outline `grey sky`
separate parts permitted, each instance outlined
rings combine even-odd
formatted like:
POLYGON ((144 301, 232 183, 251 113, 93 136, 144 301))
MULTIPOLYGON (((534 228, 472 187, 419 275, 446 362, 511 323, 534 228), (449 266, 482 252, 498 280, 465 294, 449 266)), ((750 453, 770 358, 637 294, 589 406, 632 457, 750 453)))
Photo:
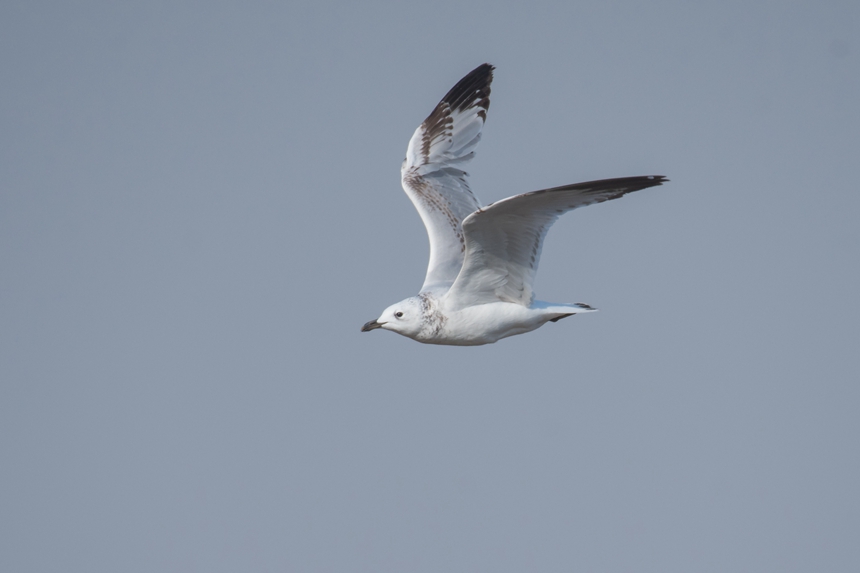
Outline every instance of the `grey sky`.
POLYGON ((722 572, 727 571, 856 571, 860 566, 860 404, 859 309, 860 3, 846 2, 612 2, 134 3, 3 2, 0 21, 0 571, 494 571, 722 572), (359 333, 360 325, 421 286, 427 261, 427 235, 399 185, 399 166, 413 130, 457 79, 485 60, 497 66, 488 123, 471 172, 474 191, 484 203, 529 190, 592 179, 647 174, 666 174, 672 183, 568 214, 549 233, 536 286, 540 299, 590 303, 602 310, 481 348, 428 347, 386 332, 359 333))

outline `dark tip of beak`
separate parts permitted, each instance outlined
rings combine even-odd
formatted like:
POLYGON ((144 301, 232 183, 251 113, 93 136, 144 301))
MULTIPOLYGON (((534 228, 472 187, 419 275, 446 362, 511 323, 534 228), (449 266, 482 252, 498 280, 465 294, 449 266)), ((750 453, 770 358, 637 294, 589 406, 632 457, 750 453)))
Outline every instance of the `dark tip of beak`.
POLYGON ((361 327, 361 332, 367 332, 376 329, 380 328, 385 323, 380 323, 376 320, 368 322, 361 327))

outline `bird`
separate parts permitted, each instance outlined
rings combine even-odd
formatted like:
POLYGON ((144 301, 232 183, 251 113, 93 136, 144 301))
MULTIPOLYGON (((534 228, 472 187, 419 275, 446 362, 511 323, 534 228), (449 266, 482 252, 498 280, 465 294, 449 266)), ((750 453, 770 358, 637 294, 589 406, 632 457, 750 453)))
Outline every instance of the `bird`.
POLYGON ((482 207, 468 185, 468 174, 463 168, 474 156, 489 109, 494 66, 484 63, 463 77, 442 99, 411 136, 401 168, 402 187, 420 215, 429 236, 430 254, 426 276, 418 295, 407 298, 386 308, 377 319, 365 323, 360 331, 387 330, 426 344, 472 346, 494 343, 503 338, 530 332, 551 321, 598 310, 585 303, 553 303, 536 300, 533 287, 544 239, 551 225, 566 211, 618 198, 632 192, 660 185, 669 180, 659 175, 626 177, 578 183, 534 191, 510 197, 482 207))

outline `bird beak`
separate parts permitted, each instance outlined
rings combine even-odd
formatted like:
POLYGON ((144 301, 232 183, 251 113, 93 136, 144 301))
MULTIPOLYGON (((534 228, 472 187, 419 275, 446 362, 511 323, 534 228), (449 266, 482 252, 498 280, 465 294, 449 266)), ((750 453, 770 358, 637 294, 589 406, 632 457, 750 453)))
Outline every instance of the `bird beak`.
POLYGON ((362 326, 361 331, 366 332, 379 328, 381 328, 384 323, 380 323, 376 320, 368 322, 362 326))

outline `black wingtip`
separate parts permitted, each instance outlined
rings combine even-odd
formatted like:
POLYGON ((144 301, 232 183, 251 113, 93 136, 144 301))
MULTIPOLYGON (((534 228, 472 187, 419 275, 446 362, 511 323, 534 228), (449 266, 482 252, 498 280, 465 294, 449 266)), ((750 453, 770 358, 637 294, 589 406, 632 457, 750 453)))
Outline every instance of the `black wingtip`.
POLYGON ((463 77, 441 100, 445 102, 453 109, 463 110, 474 104, 476 100, 480 101, 478 105, 486 110, 489 106, 490 86, 492 82, 494 66, 488 63, 483 63, 463 77))
POLYGON ((534 195, 578 190, 587 195, 594 195, 609 191, 618 191, 615 195, 609 196, 601 201, 618 198, 628 193, 652 187, 659 186, 669 181, 665 176, 657 175, 648 175, 607 179, 583 182, 530 192, 524 195, 534 195))
POLYGON ((660 186, 664 183, 669 181, 665 176, 659 175, 652 175, 650 176, 643 176, 626 178, 629 182, 629 190, 625 192, 635 191, 657 186, 660 186))
POLYGON ((650 175, 648 176, 638 176, 606 180, 595 182, 599 184, 602 183, 605 185, 616 185, 620 182, 624 182, 627 186, 634 187, 638 190, 661 185, 669 181, 665 176, 659 175, 650 175))

